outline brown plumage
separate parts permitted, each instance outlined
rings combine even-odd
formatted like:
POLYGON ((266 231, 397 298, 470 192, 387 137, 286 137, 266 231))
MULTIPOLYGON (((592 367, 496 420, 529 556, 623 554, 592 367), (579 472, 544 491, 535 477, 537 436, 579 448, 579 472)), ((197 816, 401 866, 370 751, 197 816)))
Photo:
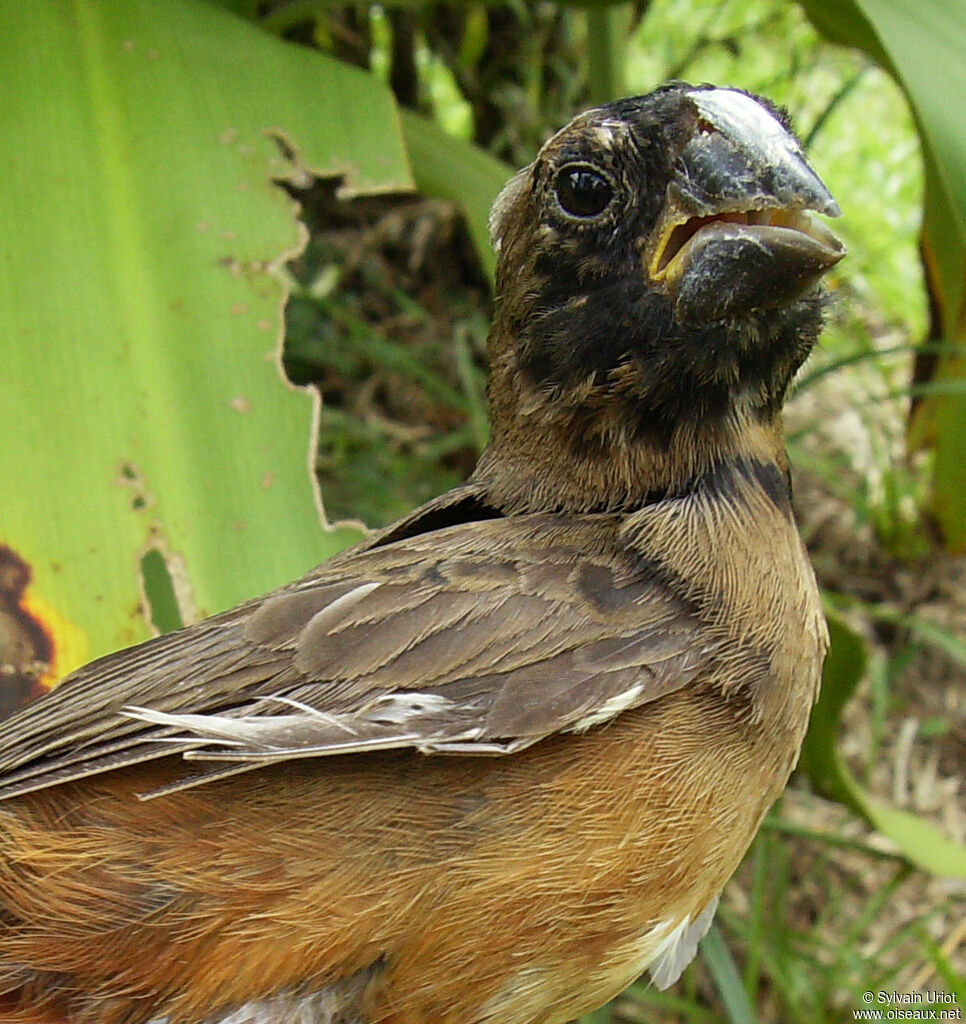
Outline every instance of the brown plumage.
POLYGON ((586 113, 556 135, 503 192, 493 211, 499 298, 490 342, 492 441, 470 481, 288 587, 187 629, 94 662, 0 727, 0 731, 0 1021, 268 1024, 557 1024, 601 1004, 647 968, 662 987, 679 976, 710 920, 719 893, 794 766, 817 689, 826 636, 814 580, 792 519, 779 410, 787 387, 820 330, 819 276, 843 254, 834 237, 805 211, 838 212, 776 111, 736 91, 678 85, 586 113))

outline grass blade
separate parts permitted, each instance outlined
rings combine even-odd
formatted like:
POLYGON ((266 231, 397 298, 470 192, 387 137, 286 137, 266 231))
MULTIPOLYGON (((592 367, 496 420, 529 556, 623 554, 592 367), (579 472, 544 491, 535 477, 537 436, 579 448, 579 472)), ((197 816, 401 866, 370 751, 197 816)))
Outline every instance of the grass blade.
POLYGON ((733 1024, 755 1024, 757 1018, 751 1005, 732 956, 719 927, 713 924, 701 944, 701 951, 725 1007, 728 1019, 733 1024))

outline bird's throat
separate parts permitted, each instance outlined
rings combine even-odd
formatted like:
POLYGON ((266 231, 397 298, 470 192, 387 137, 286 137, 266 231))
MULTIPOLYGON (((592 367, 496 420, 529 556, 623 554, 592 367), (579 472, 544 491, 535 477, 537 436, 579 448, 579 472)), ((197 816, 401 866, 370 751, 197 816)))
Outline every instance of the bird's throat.
POLYGON ((472 477, 486 486, 488 502, 509 514, 550 510, 575 513, 632 511, 671 496, 685 495, 721 467, 742 460, 776 467, 781 475, 788 470, 780 417, 734 416, 715 424, 692 425, 663 439, 616 430, 589 433, 580 411, 556 409, 549 424, 544 417, 520 415, 508 423, 495 422, 491 441, 472 477))

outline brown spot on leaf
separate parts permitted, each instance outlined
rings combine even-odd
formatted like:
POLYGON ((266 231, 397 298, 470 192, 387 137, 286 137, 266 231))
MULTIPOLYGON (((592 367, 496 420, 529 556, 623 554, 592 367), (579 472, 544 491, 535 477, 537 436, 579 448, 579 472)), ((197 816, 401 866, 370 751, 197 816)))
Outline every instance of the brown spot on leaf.
POLYGON ((23 604, 26 591, 32 576, 31 568, 13 549, 0 544, 0 718, 5 718, 21 706, 43 693, 46 688, 45 679, 53 661, 54 644, 43 623, 26 609, 23 604))
POLYGON ((242 266, 238 260, 231 256, 225 256, 218 259, 217 264, 228 270, 232 277, 236 278, 240 278, 242 274, 242 266))
POLYGON ((131 491, 131 511, 139 512, 153 505, 154 500, 151 494, 147 491, 144 480, 137 466, 132 462, 126 461, 121 464, 117 481, 118 485, 131 491))

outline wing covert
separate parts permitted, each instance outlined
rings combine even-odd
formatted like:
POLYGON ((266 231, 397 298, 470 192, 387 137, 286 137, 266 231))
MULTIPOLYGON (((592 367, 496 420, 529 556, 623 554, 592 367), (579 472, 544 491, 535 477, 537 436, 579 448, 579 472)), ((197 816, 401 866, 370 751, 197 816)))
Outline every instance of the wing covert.
POLYGON ((715 648, 688 602, 623 542, 619 517, 531 515, 457 525, 340 558, 286 588, 184 630, 96 661, 0 726, 0 797, 175 753, 223 772, 287 759, 403 747, 439 754, 502 754, 519 750, 554 732, 585 729, 687 684, 704 666, 715 648))

